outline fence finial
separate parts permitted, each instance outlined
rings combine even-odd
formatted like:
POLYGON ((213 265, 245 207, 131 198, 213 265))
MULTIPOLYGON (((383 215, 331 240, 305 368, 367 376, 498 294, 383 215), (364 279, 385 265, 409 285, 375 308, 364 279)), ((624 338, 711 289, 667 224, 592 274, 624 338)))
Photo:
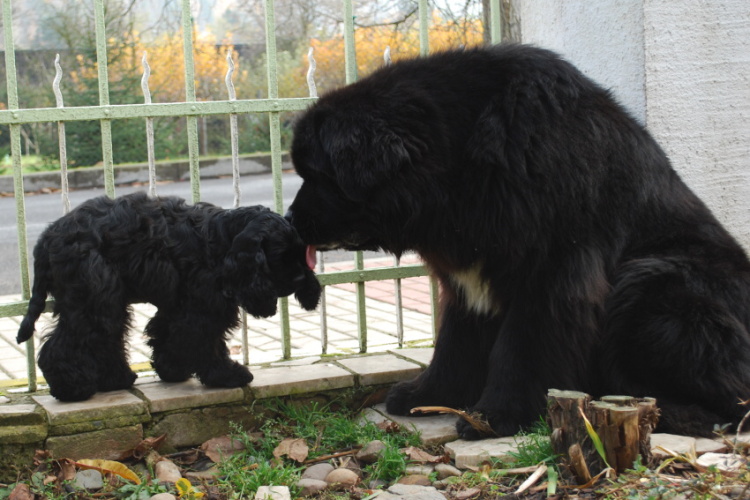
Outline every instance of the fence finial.
POLYGON ((390 66, 392 62, 391 54, 391 50, 390 46, 387 46, 384 51, 384 62, 385 66, 390 66))
POLYGON ((150 76, 150 67, 147 60, 147 53, 148 52, 144 51, 142 59, 142 64, 144 71, 141 81, 141 86, 144 96, 144 100, 146 104, 151 104, 151 97, 149 88, 148 83, 150 76))
POLYGON ((225 78, 225 83, 228 90, 229 100, 236 100, 236 94, 232 79, 235 67, 232 57, 232 50, 230 47, 227 52, 226 61, 227 61, 228 69, 225 78))
POLYGON ((316 68, 316 62, 313 53, 315 49, 311 46, 308 51, 308 61, 309 65, 307 75, 307 81, 309 92, 310 97, 318 97, 316 84, 314 80, 314 75, 316 68))

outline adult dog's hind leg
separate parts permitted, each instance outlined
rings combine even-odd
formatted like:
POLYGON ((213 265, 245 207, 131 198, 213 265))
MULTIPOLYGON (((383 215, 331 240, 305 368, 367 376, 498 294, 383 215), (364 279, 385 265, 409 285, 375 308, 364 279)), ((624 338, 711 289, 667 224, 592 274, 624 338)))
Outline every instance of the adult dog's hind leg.
POLYGON ((172 328, 180 319, 181 310, 175 313, 159 309, 146 326, 145 332, 149 338, 148 343, 152 350, 152 365, 157 374, 165 382, 181 382, 190 378, 195 371, 193 357, 202 353, 189 352, 191 347, 183 343, 180 332, 172 328))
POLYGON ((115 304, 113 298, 107 298, 108 302, 113 299, 92 324, 96 331, 99 345, 95 346, 98 378, 97 389, 102 392, 131 388, 137 376, 129 366, 127 347, 127 336, 130 325, 130 310, 122 300, 119 304, 115 304))

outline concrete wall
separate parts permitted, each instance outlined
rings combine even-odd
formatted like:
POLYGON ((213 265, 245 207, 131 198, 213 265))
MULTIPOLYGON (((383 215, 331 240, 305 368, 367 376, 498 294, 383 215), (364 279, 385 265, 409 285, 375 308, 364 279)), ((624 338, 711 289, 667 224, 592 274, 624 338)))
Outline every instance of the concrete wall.
POLYGON ((649 129, 669 155, 676 170, 741 242, 750 250, 750 1, 743 0, 517 0, 523 41, 559 51, 596 81, 612 89, 616 97, 649 129))

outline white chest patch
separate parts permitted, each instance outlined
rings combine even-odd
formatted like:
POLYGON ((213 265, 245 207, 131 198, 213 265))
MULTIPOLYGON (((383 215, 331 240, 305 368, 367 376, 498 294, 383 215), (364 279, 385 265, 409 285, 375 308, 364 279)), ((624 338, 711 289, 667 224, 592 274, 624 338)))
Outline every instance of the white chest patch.
POLYGON ((477 264, 470 268, 452 273, 451 280, 456 287, 462 292, 468 309, 480 314, 490 314, 494 315, 501 312, 499 304, 494 298, 490 286, 489 282, 482 278, 480 272, 481 264, 477 264))

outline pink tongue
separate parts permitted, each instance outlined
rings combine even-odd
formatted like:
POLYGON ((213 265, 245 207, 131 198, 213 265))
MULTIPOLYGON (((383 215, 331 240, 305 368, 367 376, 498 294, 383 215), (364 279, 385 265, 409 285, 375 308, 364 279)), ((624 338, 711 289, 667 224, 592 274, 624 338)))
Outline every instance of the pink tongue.
POLYGON ((316 247, 313 245, 308 245, 306 248, 306 262, 308 266, 311 270, 315 270, 316 264, 317 264, 316 247))

